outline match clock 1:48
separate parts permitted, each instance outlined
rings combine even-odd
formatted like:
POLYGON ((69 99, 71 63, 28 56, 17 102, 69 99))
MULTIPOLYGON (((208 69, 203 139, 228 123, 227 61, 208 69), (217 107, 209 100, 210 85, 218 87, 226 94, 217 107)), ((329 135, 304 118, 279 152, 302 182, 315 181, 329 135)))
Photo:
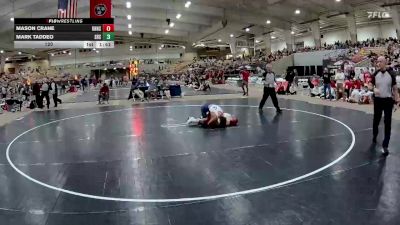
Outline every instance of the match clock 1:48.
POLYGON ((103 33, 103 35, 102 40, 105 41, 113 41, 115 40, 115 36, 114 32, 107 32, 103 33))

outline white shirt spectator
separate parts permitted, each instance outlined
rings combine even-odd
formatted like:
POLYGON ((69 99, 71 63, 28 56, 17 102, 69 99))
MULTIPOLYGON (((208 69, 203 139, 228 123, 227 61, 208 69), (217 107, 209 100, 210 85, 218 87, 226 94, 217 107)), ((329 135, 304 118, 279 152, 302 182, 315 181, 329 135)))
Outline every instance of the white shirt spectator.
POLYGON ((41 91, 47 92, 48 90, 49 92, 49 85, 47 83, 43 83, 42 88, 41 86, 41 91))
POLYGON ((54 95, 55 93, 56 87, 56 83, 54 82, 51 83, 51 87, 52 91, 51 89, 50 94, 54 95))
POLYGON ((335 79, 337 84, 342 84, 344 83, 345 75, 343 72, 338 72, 337 74, 336 72, 335 79))
POLYGON ((353 90, 351 94, 350 99, 351 100, 357 103, 358 102, 360 101, 361 95, 359 90, 355 89, 356 90, 353 90))

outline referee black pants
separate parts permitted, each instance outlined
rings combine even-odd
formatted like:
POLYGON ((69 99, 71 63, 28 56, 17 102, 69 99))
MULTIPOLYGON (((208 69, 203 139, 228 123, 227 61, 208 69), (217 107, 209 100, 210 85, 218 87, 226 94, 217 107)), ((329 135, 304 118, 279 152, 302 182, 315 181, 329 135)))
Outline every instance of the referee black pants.
POLYGON ((394 102, 393 98, 383 98, 375 97, 374 100, 374 108, 373 129, 373 136, 375 140, 378 135, 379 131, 379 126, 382 116, 383 112, 384 114, 384 138, 382 146, 384 148, 388 148, 391 134, 392 113, 393 111, 394 102))
POLYGON ((267 100, 270 95, 272 100, 272 101, 275 108, 278 110, 280 109, 278 104, 278 100, 276 94, 275 88, 265 87, 264 86, 263 92, 263 96, 259 106, 259 109, 262 109, 264 107, 265 103, 267 100))

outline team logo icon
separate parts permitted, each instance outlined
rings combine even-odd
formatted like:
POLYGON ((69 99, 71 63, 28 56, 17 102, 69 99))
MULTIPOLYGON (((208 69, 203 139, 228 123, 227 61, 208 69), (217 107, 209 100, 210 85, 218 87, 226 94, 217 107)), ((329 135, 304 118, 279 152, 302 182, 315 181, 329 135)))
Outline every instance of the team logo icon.
POLYGON ((104 16, 107 10, 107 8, 105 4, 99 4, 95 6, 95 12, 96 16, 104 16))

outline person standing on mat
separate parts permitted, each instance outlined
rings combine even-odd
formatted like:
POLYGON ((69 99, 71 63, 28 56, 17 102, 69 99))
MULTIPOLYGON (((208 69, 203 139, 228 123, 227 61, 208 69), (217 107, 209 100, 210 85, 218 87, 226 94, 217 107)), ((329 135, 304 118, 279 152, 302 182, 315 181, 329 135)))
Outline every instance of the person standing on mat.
POLYGON ((394 105, 399 103, 399 93, 397 92, 396 79, 393 69, 387 67, 387 63, 386 58, 382 56, 378 58, 377 63, 378 69, 374 74, 371 82, 369 86, 370 90, 373 90, 374 94, 374 107, 373 130, 373 143, 377 143, 377 138, 379 130, 379 126, 381 119, 383 111, 384 113, 384 139, 382 145, 382 154, 386 157, 389 153, 388 149, 391 133, 392 114, 394 105))
POLYGON ((323 84, 324 84, 323 88, 324 92, 324 95, 325 101, 328 97, 328 93, 329 95, 329 99, 332 100, 333 98, 331 90, 331 79, 332 75, 329 71, 328 68, 324 68, 324 71, 322 76, 323 80, 323 84))
POLYGON ((249 84, 248 86, 249 82, 250 72, 248 71, 246 67, 244 67, 244 68, 241 72, 242 82, 243 96, 249 95, 249 84))
POLYGON ((62 103, 61 99, 58 98, 58 89, 57 85, 52 78, 50 86, 51 91, 50 92, 52 95, 53 100, 54 104, 55 109, 56 108, 58 103, 62 103))
POLYGON ((50 103, 49 92, 50 88, 49 84, 45 81, 44 81, 41 88, 42 95, 42 99, 44 99, 45 97, 46 101, 47 109, 49 109, 50 103))
POLYGON ((288 83, 286 91, 286 94, 290 94, 290 88, 292 85, 294 81, 295 77, 296 70, 290 71, 288 68, 287 73, 285 77, 285 79, 288 83))
POLYGON ((39 83, 37 82, 36 81, 33 85, 32 89, 32 93, 35 97, 36 104, 38 108, 43 108, 43 102, 40 95, 41 88, 39 83))
POLYGON ((275 87, 276 76, 274 72, 272 70, 272 65, 268 64, 266 67, 266 71, 263 75, 264 79, 264 83, 263 96, 259 106, 259 112, 261 113, 263 112, 263 108, 268 97, 271 96, 272 101, 277 113, 281 113, 282 111, 279 106, 278 101, 276 94, 275 87))

